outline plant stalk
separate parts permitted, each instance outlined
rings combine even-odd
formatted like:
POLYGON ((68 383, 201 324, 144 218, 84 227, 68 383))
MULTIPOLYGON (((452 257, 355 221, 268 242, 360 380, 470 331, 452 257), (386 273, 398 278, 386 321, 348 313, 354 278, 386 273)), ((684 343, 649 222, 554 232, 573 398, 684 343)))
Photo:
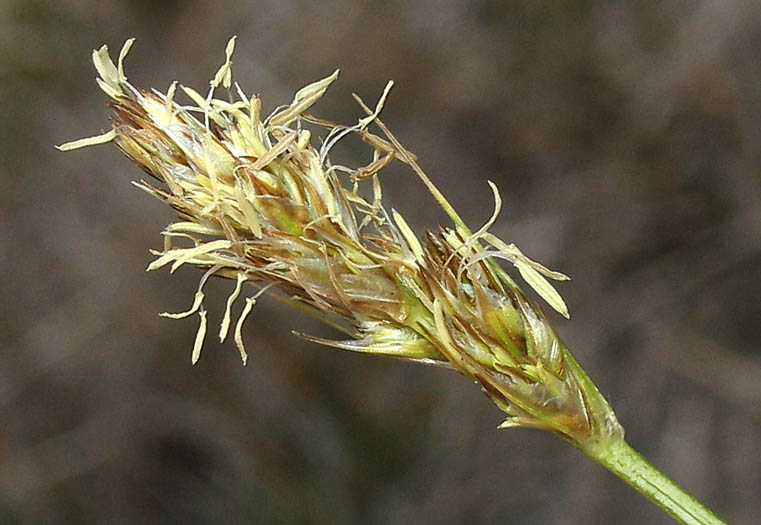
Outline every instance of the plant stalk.
POLYGON ((623 439, 615 439, 605 443, 598 443, 593 446, 580 446, 581 450, 622 479, 667 513, 679 523, 691 525, 703 525, 726 524, 718 516, 665 475, 634 449, 623 439))

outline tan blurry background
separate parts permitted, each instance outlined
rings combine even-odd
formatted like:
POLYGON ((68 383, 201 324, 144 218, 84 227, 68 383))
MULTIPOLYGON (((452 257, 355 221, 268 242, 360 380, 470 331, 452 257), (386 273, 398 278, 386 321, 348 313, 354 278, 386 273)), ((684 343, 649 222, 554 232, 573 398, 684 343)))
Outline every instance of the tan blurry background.
MULTIPOLYGON (((88 55, 104 42, 115 52, 127 37, 138 37, 126 65, 132 83, 164 90, 175 78, 202 91, 220 63, 228 36, 239 35, 233 74, 246 90, 262 93, 266 111, 290 100, 294 90, 341 67, 342 76, 314 112, 338 122, 353 122, 361 114, 350 93, 374 101, 388 78, 397 81, 383 116, 472 225, 484 223, 493 207, 486 179, 500 186, 506 206, 494 232, 573 280, 558 286, 573 312, 571 322, 555 317, 557 329, 612 403, 633 445, 732 523, 757 523, 761 512, 761 11, 753 0, 694 1, 525 2, 227 1, 205 2, 3 0, 0 4, 0 250, 4 276, 0 302, 0 523, 669 523, 668 519, 620 481, 552 435, 526 430, 497 431, 502 414, 465 379, 452 373, 318 347, 290 336, 292 328, 329 337, 336 334, 270 300, 260 301, 245 328, 250 365, 242 367, 233 344, 218 345, 210 334, 198 366, 189 365, 197 320, 169 321, 156 314, 188 307, 200 276, 194 270, 144 273, 172 212, 128 184, 142 174, 110 146, 60 154, 52 145, 106 129, 108 112, 88 55)), ((386 200, 419 229, 446 220, 411 173, 397 165, 384 174, 386 200)), ((219 318, 232 283, 216 281, 206 287, 211 319, 219 318)), ((342 151, 347 163, 366 160, 367 152, 349 141, 342 151)))

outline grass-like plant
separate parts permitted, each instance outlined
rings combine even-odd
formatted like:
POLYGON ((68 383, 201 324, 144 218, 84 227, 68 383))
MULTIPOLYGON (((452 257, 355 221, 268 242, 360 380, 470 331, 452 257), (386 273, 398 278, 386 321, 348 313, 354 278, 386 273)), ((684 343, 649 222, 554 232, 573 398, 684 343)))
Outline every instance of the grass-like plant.
POLYGON ((721 523, 720 519, 640 456, 624 441, 624 431, 610 406, 556 334, 547 317, 498 262, 502 259, 512 264, 524 282, 560 314, 568 317, 567 306, 548 280, 568 279, 525 256, 519 249, 488 232, 500 213, 501 197, 493 182, 494 212, 485 225, 472 231, 378 116, 392 85, 390 81, 373 110, 355 95, 366 116, 346 127, 316 117, 308 112, 338 76, 337 72, 298 91, 292 102, 262 119, 260 97, 245 95, 231 74, 235 37, 227 44, 226 59, 203 96, 187 86, 179 86, 192 103, 181 104, 175 100, 176 82, 165 92, 139 90, 129 83, 122 65, 133 41, 127 40, 115 65, 105 45, 92 53, 100 88, 107 94, 114 113, 108 133, 59 146, 63 150, 110 142, 161 185, 141 181, 136 185, 176 209, 180 218, 163 229, 165 244, 148 270, 192 264, 204 271, 192 307, 186 312, 162 315, 178 319, 198 313, 201 319, 190 360, 196 364, 208 329, 203 287, 212 274, 236 281, 219 327, 219 339, 225 341, 231 329, 233 305, 247 282, 257 288, 243 307, 233 327, 233 339, 245 364, 247 357, 242 338, 242 325, 260 294, 279 289, 281 299, 310 312, 344 333, 346 340, 331 341, 299 333, 304 339, 347 350, 382 355, 454 370, 473 380, 508 417, 499 428, 526 427, 554 432, 615 473, 680 522, 695 524, 721 523), (428 231, 419 239, 398 211, 384 209, 378 172, 395 158, 411 167, 452 221, 452 227, 428 231), (358 169, 331 163, 330 149, 349 133, 357 133, 373 149, 372 161, 358 169), (315 145, 306 124, 329 130, 319 145, 315 145), (213 96, 220 86, 229 94, 226 101, 213 96), (381 130, 383 138, 367 130, 371 123, 381 130))

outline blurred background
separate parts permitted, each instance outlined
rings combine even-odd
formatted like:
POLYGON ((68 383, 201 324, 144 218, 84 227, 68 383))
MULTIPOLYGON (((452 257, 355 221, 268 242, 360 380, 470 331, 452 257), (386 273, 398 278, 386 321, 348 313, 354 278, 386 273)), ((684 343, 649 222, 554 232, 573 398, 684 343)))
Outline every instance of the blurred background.
MULTIPOLYGON (((356 91, 372 104, 389 78, 397 82, 384 111, 385 120, 472 225, 481 225, 493 210, 487 178, 499 186, 506 204, 492 231, 573 280, 558 286, 572 312, 571 322, 552 314, 558 331, 609 399, 635 447, 731 523, 758 523, 761 510, 761 11, 753 0, 461 2, 292 1, 3 0, 0 4, 0 251, 4 274, 0 308, 0 523, 670 523, 667 517, 612 475, 554 436, 530 430, 497 431, 502 415, 470 382, 454 373, 320 347, 292 337, 292 329, 329 337, 336 334, 270 300, 261 300, 244 328, 250 364, 242 368, 236 348, 208 337, 199 365, 189 365, 198 318, 172 322, 156 314, 188 308, 199 279, 197 270, 144 272, 172 212, 129 184, 142 174, 109 145, 61 154, 52 145, 104 131, 108 114, 90 60, 91 50, 106 42, 115 54, 128 36, 138 38, 125 66, 134 85, 165 90, 175 78, 203 92, 222 61, 228 37, 238 34, 233 77, 249 92, 261 92, 267 112, 291 100, 294 90, 341 67, 341 77, 313 112, 349 124, 363 114, 349 95, 356 91)), ((385 199, 419 229, 447 221, 410 171, 396 164, 383 175, 385 199)), ((216 281, 206 287, 211 322, 220 317, 233 283, 216 281)), ((341 152, 347 164, 365 162, 370 152, 350 140, 341 152)))

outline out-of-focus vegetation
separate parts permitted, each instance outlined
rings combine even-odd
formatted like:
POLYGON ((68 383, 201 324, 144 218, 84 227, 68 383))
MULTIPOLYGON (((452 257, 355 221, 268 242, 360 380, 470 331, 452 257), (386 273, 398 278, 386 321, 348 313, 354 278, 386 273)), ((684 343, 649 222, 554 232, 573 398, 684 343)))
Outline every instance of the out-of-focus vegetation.
MULTIPOLYGON (((51 145, 105 130, 107 113, 88 57, 103 42, 116 50, 127 37, 138 37, 127 64, 133 84, 165 88, 176 78, 202 91, 222 59, 228 36, 239 35, 235 59, 236 81, 263 94, 266 111, 291 100, 293 90, 341 66, 343 75, 320 104, 320 114, 350 123, 362 114, 349 95, 354 91, 373 101, 389 77, 397 81, 383 116, 471 224, 480 225, 492 210, 486 179, 495 181, 505 197, 504 215, 493 231, 574 280, 560 286, 573 318, 555 326, 615 407, 633 445, 731 523, 753 523, 761 513, 761 323, 761 12, 753 2, 574 2, 435 2, 265 2, 9 1, 0 4, 0 251, 5 275, 0 303, 0 523, 53 522, 569 523, 666 522, 666 517, 611 475, 550 435, 528 431, 496 431, 501 415, 469 382, 451 373, 317 347, 290 336, 292 329, 334 337, 328 329, 269 300, 260 301, 246 327, 249 367, 243 368, 233 345, 216 345, 210 336, 199 365, 189 366, 196 321, 172 322, 155 315, 188 307, 199 276, 190 269, 169 277, 143 271, 171 213, 128 184, 142 175, 110 146, 61 155, 51 145)), ((412 174, 397 165, 384 175, 386 198, 419 228, 445 219, 412 174)), ((207 304, 223 305, 231 283, 209 283, 207 304)), ((351 139, 337 152, 364 161, 365 148, 351 139)))

